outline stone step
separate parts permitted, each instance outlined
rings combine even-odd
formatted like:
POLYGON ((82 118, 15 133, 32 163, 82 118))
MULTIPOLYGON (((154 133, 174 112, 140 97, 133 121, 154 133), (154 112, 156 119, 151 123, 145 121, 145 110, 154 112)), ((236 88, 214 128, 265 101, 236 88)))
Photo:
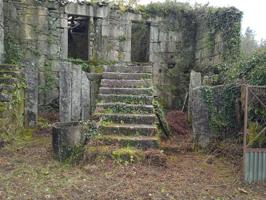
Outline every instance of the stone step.
POLYGON ((123 95, 121 94, 134 95, 146 95, 150 96, 154 93, 153 92, 152 88, 116 88, 104 87, 100 87, 99 93, 104 94, 119 94, 123 95))
POLYGON ((125 73, 109 72, 104 72, 103 75, 103 79, 119 79, 134 80, 151 79, 152 77, 151 73, 125 73))
POLYGON ((1 93, 0 94, 0 102, 10 102, 12 99, 12 95, 1 93))
POLYGON ((145 124, 149 125, 154 124, 156 119, 155 115, 151 114, 126 114, 112 113, 102 114, 100 113, 95 115, 97 116, 95 117, 100 118, 105 121, 110 121, 115 123, 119 123, 136 124, 145 124))
POLYGON ((20 76, 20 72, 14 71, 0 71, 0 77, 7 77, 5 76, 12 77, 19 77, 20 76))
MULTIPOLYGON (((91 163, 92 162, 99 160, 101 161, 107 159, 115 160, 119 162, 120 163, 135 163, 139 162, 146 163, 150 166, 152 165, 157 166, 166 166, 167 158, 165 154, 160 150, 158 149, 151 149, 143 150, 131 147, 120 147, 109 145, 88 144, 85 149, 84 154, 84 161, 91 163)), ((85 169, 90 169, 90 167, 89 167, 85 169)))
POLYGON ((5 85, 12 85, 18 82, 18 80, 14 78, 8 78, 0 77, 0 84, 5 85))
POLYGON ((118 88, 116 87, 123 88, 148 88, 152 86, 152 81, 151 79, 141 80, 125 80, 107 79, 102 79, 101 82, 101 86, 103 87, 118 88))
POLYGON ((5 92, 3 91, 11 92, 15 90, 16 89, 15 86, 11 85, 0 85, 0 92, 5 92))
POLYGON ((99 99, 103 102, 101 103, 106 102, 106 103, 115 102, 121 102, 129 104, 133 104, 152 105, 153 98, 152 96, 134 95, 124 95, 106 94, 99 94, 99 99))
POLYGON ((152 73, 152 66, 137 66, 131 65, 133 66, 129 65, 124 66, 118 65, 112 65, 114 66, 110 66, 106 67, 105 72, 111 72, 128 73, 152 73))
POLYGON ((104 135, 97 137, 95 140, 100 143, 102 144, 109 145, 117 145, 127 147, 133 147, 137 148, 142 149, 159 148, 159 138, 155 136, 128 136, 110 135, 104 135))
POLYGON ((104 124, 100 125, 99 130, 101 134, 106 135, 116 135, 135 136, 153 136, 156 134, 157 130, 156 126, 152 125, 140 124, 115 124, 109 123, 111 124, 104 124))
POLYGON ((153 113, 153 106, 151 105, 138 105, 122 103, 98 103, 96 112, 103 113, 107 112, 120 113, 141 113, 145 114, 149 113, 153 113))
POLYGON ((18 71, 19 69, 19 67, 15 65, 4 64, 0 64, 0 71, 18 71))

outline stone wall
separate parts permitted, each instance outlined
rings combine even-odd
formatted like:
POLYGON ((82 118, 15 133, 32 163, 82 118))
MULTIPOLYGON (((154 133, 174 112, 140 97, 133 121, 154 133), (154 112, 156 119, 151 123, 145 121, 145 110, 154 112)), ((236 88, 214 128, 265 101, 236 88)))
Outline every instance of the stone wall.
POLYGON ((29 127, 36 124, 38 112, 38 105, 44 102, 48 102, 57 97, 53 94, 58 94, 57 73, 60 59, 65 59, 67 55, 62 52, 62 47, 61 32, 64 31, 63 25, 63 21, 59 12, 60 8, 57 4, 41 4, 34 0, 22 1, 4 0, 4 15, 5 19, 4 23, 5 27, 5 54, 6 52, 5 62, 10 63, 17 64, 23 67, 26 77, 27 88, 26 95, 26 116, 29 127), (52 82, 56 84, 51 84, 52 82))
POLYGON ((3 0, 0 0, 0 63, 3 63, 4 59, 4 28, 3 24, 4 20, 3 16, 4 18, 3 11, 3 0))
POLYGON ((241 106, 241 87, 237 85, 221 85, 219 86, 210 87, 208 86, 202 86, 192 89, 191 96, 190 95, 191 103, 191 110, 193 135, 197 142, 203 147, 208 146, 213 139, 223 139, 237 136, 241 130, 242 126, 240 119, 242 115, 241 106))
POLYGON ((24 90, 23 75, 20 68, 16 66, 12 65, 0 64, 0 143, 4 141, 7 142, 13 139, 15 134, 21 132, 24 126, 24 117, 23 119, 24 111, 24 90))
POLYGON ((83 46, 88 48, 88 60, 99 61, 115 61, 130 62, 131 58, 132 22, 144 22, 150 24, 149 61, 153 63, 153 78, 154 84, 158 90, 158 98, 165 108, 180 108, 188 91, 189 79, 189 74, 192 69, 204 68, 206 65, 215 64, 221 61, 221 45, 221 33, 217 32, 215 39, 215 54, 210 55, 206 46, 209 30, 206 23, 205 15, 198 15, 192 9, 188 12, 179 12, 178 15, 171 15, 163 17, 155 16, 143 19, 142 15, 132 11, 123 12, 117 8, 102 4, 93 5, 77 3, 69 3, 65 5, 60 4, 59 1, 44 1, 30 0, 26 1, 16 0, 4 0, 5 47, 6 62, 11 63, 18 64, 24 67, 26 74, 26 80, 28 87, 26 93, 26 116, 30 125, 34 125, 37 120, 38 111, 41 106, 49 104, 59 96, 59 75, 62 63, 69 58, 68 39, 69 26, 68 22, 69 16, 82 16, 88 18, 88 38, 83 46))
POLYGON ((215 34, 214 41, 210 41, 210 38, 211 39, 209 34, 211 30, 209 26, 208 25, 208 13, 204 12, 200 12, 198 13, 197 22, 197 32, 196 39, 195 60, 195 65, 197 69, 201 69, 205 68, 209 66, 213 66, 213 65, 222 63, 223 61, 222 52, 223 54, 223 48, 222 32, 218 32, 215 34), (213 43, 213 49, 210 48, 212 48, 210 42, 213 43))
POLYGON ((150 56, 150 60, 153 64, 153 79, 158 91, 159 100, 164 108, 177 108, 182 106, 185 95, 188 90, 189 76, 189 72, 194 66, 194 51, 195 45, 194 41, 195 35, 195 24, 192 22, 195 16, 191 15, 190 18, 185 18, 181 15, 177 20, 175 16, 170 16, 167 18, 161 18, 157 17, 155 21, 152 21, 151 26, 150 56))
POLYGON ((230 62, 234 61, 239 56, 240 52, 240 28, 241 24, 242 12, 237 9, 233 7, 223 8, 211 8, 200 9, 196 9, 195 13, 196 15, 197 32, 196 36, 195 63, 195 69, 202 71, 206 70, 206 68, 226 62, 230 62))

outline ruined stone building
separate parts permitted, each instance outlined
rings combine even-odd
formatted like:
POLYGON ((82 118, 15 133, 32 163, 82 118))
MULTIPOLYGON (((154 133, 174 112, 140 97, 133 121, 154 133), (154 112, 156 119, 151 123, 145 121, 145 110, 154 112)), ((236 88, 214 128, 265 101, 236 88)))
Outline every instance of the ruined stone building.
POLYGON ((192 69, 204 72, 208 67, 234 58, 239 50, 239 43, 241 12, 234 8, 212 8, 202 7, 196 8, 184 7, 164 13, 152 9, 142 10, 131 9, 123 10, 116 6, 105 3, 92 4, 88 3, 66 3, 62 1, 30 0, 0 0, 0 63, 15 64, 22 70, 25 77, 26 86, 25 91, 25 118, 26 124, 31 126, 36 123, 39 112, 48 105, 56 101, 61 94, 63 98, 68 98, 69 102, 60 109, 65 113, 63 121, 88 119, 94 110, 100 81, 102 75, 96 69, 91 69, 84 72, 80 60, 97 62, 106 64, 115 62, 126 63, 140 63, 152 66, 152 80, 159 102, 166 108, 180 108, 188 91, 189 79, 189 74, 192 69), (60 73, 65 74, 66 80, 59 80, 60 73), (66 118, 67 113, 72 113, 66 118))

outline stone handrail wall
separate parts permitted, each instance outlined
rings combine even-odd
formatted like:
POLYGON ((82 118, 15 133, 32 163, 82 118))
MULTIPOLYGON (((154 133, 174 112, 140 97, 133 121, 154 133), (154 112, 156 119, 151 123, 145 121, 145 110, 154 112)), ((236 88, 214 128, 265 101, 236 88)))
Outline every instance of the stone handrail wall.
POLYGON ((78 121, 90 119, 92 114, 96 107, 96 99, 98 92, 100 86, 101 74, 93 74, 87 73, 81 70, 81 66, 66 62, 61 64, 62 66, 59 75, 60 96, 59 97, 60 122, 65 122, 78 121))

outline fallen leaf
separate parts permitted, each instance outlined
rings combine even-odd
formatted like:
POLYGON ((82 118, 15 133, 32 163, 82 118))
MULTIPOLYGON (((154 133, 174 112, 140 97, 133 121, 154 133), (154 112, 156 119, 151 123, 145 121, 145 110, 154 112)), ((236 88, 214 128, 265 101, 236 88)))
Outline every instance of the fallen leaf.
POLYGON ((238 188, 239 191, 245 194, 249 194, 248 193, 245 189, 241 188, 238 188))

